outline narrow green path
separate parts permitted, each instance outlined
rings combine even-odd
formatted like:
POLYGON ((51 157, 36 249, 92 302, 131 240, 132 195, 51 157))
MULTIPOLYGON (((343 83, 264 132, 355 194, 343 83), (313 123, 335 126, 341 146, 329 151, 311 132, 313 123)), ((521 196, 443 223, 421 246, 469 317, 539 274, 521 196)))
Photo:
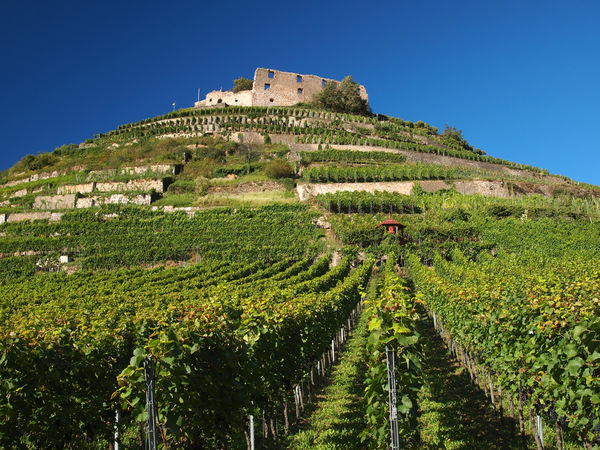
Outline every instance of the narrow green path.
POLYGON ((339 364, 334 367, 330 376, 328 385, 317 395, 317 399, 314 409, 301 426, 298 432, 290 437, 287 442, 287 448, 294 449, 339 449, 350 450, 363 448, 360 442, 359 434, 364 427, 363 419, 365 408, 362 398, 364 387, 364 376, 366 369, 366 341, 368 333, 367 322, 367 315, 363 313, 346 346, 340 358, 339 364))
POLYGON ((419 331, 422 337, 423 369, 424 384, 419 394, 419 417, 421 449, 522 449, 521 439, 511 432, 510 418, 505 417, 503 425, 482 392, 473 385, 468 375, 449 354, 442 340, 435 332, 430 320, 419 325, 419 331))

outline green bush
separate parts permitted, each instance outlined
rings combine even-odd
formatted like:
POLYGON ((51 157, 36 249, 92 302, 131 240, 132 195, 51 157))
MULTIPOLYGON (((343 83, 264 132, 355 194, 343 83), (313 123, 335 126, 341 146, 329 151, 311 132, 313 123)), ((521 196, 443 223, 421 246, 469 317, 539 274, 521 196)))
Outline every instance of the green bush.
POLYGON ((214 161, 224 163, 226 160, 226 154, 225 150, 212 147, 202 148, 196 150, 194 156, 194 160, 203 160, 210 159, 214 161))
POLYGON ((246 90, 252 90, 253 86, 253 80, 248 79, 243 77, 241 77, 235 80, 234 81, 233 92, 235 93, 246 90))
POLYGON ((18 166, 26 170, 36 171, 48 166, 50 166, 57 162, 58 158, 54 155, 49 153, 41 153, 37 155, 27 154, 19 161, 18 166))
POLYGON ((280 178, 289 178, 293 177, 294 173, 293 169, 287 161, 279 159, 275 159, 277 160, 273 160, 266 165, 264 170, 267 176, 277 179, 280 178))

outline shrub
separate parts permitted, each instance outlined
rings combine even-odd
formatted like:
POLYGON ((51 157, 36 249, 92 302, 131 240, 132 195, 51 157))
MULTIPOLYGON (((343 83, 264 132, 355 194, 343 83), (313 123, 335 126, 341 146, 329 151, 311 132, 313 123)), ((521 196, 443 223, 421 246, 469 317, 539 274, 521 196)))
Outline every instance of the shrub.
POLYGON ((242 77, 239 78, 235 80, 234 81, 233 92, 235 93, 246 90, 251 90, 253 87, 253 81, 249 79, 242 77))
POLYGON ((220 162, 224 163, 226 160, 226 154, 225 150, 220 149, 212 147, 202 148, 196 150, 194 156, 194 160, 201 160, 210 159, 216 162, 220 162))
POLYGON ((18 166, 26 170, 30 170, 34 171, 39 170, 45 167, 53 165, 57 160, 57 156, 49 153, 40 153, 42 154, 34 155, 30 154, 26 155, 19 161, 18 166))
POLYGON ((264 170, 267 176, 277 179, 280 178, 289 178, 293 177, 294 173, 292 167, 286 160, 277 159, 270 162, 266 165, 264 170))

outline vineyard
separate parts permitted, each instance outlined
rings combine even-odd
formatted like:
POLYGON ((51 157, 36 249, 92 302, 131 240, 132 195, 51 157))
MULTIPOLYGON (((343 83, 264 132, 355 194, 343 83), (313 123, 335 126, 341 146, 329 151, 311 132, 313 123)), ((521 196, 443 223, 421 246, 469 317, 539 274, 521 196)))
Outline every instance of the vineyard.
MULTIPOLYGON (((158 399, 157 424, 164 442, 170 446, 194 443, 224 442, 242 431, 244 414, 256 408, 265 413, 267 420, 287 405, 286 391, 309 375, 315 376, 313 364, 320 360, 341 328, 346 327, 370 274, 372 260, 367 261, 351 272, 348 259, 328 270, 327 258, 321 258, 311 265, 309 259, 297 261, 283 260, 270 266, 260 263, 226 266, 201 264, 182 269, 126 270, 66 277, 57 275, 41 276, 21 285, 19 294, 2 306, 2 391, 4 420, 0 435, 3 445, 18 442, 39 446, 111 437, 115 407, 123 409, 123 424, 146 421, 143 361, 154 361, 155 390, 158 399), (42 380, 36 376, 43 370, 46 375, 42 380)), ((4 284, 2 298, 7 298, 16 285, 4 284)))
POLYGON ((191 217, 184 212, 162 213, 130 207, 108 207, 98 210, 84 210, 66 214, 61 221, 56 223, 42 221, 18 223, 8 223, 0 226, 4 236, 0 243, 0 253, 7 255, 36 255, 23 258, 13 257, 0 259, 0 278, 11 278, 35 273, 37 264, 43 258, 49 258, 47 265, 56 267, 59 255, 66 255, 77 259, 82 269, 89 270, 158 263, 164 261, 213 260, 242 262, 252 260, 257 253, 267 260, 277 260, 285 256, 300 257, 309 251, 316 238, 317 231, 312 223, 314 215, 302 205, 275 205, 253 210, 216 209, 200 212, 191 217))
POLYGON ((428 124, 379 115, 352 115, 299 105, 292 107, 234 107, 186 109, 124 125, 83 142, 27 157, 0 175, 0 448, 291 449, 326 448, 362 449, 519 448, 600 449, 600 239, 598 187, 585 185, 531 166, 498 159, 428 124))
MULTIPOLYGON (((490 391, 490 400, 501 407, 503 397, 508 397, 511 413, 518 404, 518 418, 521 430, 526 419, 523 415, 523 403, 529 403, 530 418, 541 415, 555 427, 555 444, 561 448, 566 430, 575 434, 588 445, 597 438, 597 426, 600 416, 599 375, 600 345, 598 341, 600 301, 597 297, 599 274, 595 262, 587 258, 540 258, 539 253, 518 257, 503 255, 497 259, 484 255, 476 262, 469 261, 461 253, 455 253, 451 262, 436 259, 433 272, 424 266, 414 257, 409 260, 408 266, 418 296, 435 320, 437 327, 474 379, 480 379, 490 391)), ((535 438, 539 444, 540 436, 536 433, 535 438)))

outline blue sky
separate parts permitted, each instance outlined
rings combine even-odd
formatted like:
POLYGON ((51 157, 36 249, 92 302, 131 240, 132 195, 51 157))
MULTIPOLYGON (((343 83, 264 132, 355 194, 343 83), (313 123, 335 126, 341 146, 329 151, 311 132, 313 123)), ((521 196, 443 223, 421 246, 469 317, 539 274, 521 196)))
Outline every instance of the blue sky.
POLYGON ((239 75, 251 78, 255 67, 267 67, 340 79, 349 74, 367 87, 373 111, 415 121, 422 120, 441 128, 446 122, 462 130, 469 142, 495 156, 540 167, 583 181, 600 185, 600 141, 600 1, 483 1, 307 2, 144 2, 4 1, 0 7, 0 84, 2 88, 0 170, 9 167, 26 154, 49 151, 62 144, 80 142, 98 132, 106 132, 121 124, 165 113, 175 101, 178 108, 193 105, 199 87, 202 94, 221 87, 226 90, 239 75))

